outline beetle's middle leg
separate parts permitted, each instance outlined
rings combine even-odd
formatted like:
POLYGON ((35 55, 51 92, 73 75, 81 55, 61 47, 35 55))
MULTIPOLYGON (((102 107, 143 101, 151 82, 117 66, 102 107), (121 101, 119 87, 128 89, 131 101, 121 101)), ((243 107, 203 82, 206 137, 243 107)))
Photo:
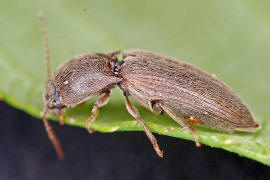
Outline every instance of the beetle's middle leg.
POLYGON ((164 111, 175 121, 180 125, 186 129, 190 130, 192 132, 195 142, 196 146, 199 147, 201 146, 198 140, 198 137, 196 132, 194 128, 187 125, 178 117, 168 108, 167 107, 162 105, 161 102, 157 101, 154 103, 152 103, 153 105, 156 109, 160 109, 160 111, 164 111))
POLYGON ((93 133, 93 130, 91 130, 91 123, 94 122, 94 121, 97 117, 99 114, 99 112, 98 108, 99 108, 106 105, 108 103, 110 95, 110 91, 106 92, 105 91, 105 95, 101 97, 101 98, 96 101, 92 109, 92 114, 88 119, 86 125, 86 127, 89 133, 93 133))
POLYGON ((151 142, 152 143, 155 150, 158 155, 158 156, 163 157, 163 153, 160 149, 159 147, 156 139, 149 129, 148 129, 144 123, 144 122, 141 118, 138 112, 133 105, 132 105, 127 96, 125 96, 126 107, 129 113, 140 123, 144 130, 144 131, 151 142))

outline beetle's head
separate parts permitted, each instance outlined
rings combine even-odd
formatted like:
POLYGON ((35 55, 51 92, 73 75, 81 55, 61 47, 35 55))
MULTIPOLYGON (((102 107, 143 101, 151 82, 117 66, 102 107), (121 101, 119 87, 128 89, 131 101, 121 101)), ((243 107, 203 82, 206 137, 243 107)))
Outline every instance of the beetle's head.
POLYGON ((47 82, 45 90, 44 97, 45 104, 48 108, 52 110, 53 114, 57 114, 56 115, 60 114, 61 110, 66 107, 62 104, 62 99, 60 95, 59 91, 55 85, 54 86, 53 80, 49 79, 47 82))

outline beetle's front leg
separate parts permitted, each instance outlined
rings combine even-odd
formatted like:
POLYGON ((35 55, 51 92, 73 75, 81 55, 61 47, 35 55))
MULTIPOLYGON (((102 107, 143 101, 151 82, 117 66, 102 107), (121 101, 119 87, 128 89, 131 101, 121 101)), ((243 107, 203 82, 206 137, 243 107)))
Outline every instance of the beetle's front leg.
POLYGON ((110 91, 106 92, 105 91, 105 95, 101 97, 101 98, 96 101, 92 109, 92 114, 88 119, 86 125, 86 127, 89 133, 93 133, 95 131, 91 130, 91 123, 93 123, 95 119, 96 119, 99 114, 99 112, 98 108, 99 108, 106 105, 108 103, 110 95, 110 91))
POLYGON ((140 123, 144 130, 147 136, 153 145, 153 146, 155 150, 158 155, 158 156, 163 157, 163 153, 160 149, 159 147, 156 139, 149 129, 148 129, 144 123, 144 122, 141 118, 138 112, 135 108, 130 102, 127 96, 125 96, 126 107, 129 113, 140 123))

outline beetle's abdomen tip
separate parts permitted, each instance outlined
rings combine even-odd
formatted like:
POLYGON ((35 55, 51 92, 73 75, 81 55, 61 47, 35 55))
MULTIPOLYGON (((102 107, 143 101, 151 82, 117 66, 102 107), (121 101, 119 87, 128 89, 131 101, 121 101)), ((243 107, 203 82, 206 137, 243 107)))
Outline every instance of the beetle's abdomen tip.
POLYGON ((261 125, 258 123, 254 121, 254 124, 247 127, 239 127, 235 129, 236 131, 249 132, 255 132, 261 129, 261 125))
POLYGON ((237 131, 250 132, 255 132, 260 129, 261 129, 261 125, 256 121, 256 119, 247 107, 243 103, 243 106, 241 110, 237 112, 235 119, 236 117, 236 126, 235 130, 237 131))

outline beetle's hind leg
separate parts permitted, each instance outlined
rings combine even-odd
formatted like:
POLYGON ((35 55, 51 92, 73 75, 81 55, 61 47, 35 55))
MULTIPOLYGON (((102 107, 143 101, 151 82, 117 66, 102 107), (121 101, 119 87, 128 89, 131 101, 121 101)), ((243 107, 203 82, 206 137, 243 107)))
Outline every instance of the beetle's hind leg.
POLYGON ((163 106, 159 101, 156 105, 158 106, 165 112, 175 121, 180 125, 191 132, 193 135, 196 146, 199 147, 202 145, 199 143, 197 134, 194 128, 187 125, 178 117, 168 108, 165 106, 163 106))
POLYGON ((92 114, 88 119, 86 125, 86 129, 87 129, 89 133, 93 133, 95 131, 91 130, 91 125, 95 120, 99 114, 99 112, 98 108, 99 108, 106 105, 108 103, 110 95, 110 91, 107 92, 105 92, 105 95, 101 97, 101 98, 96 101, 92 109, 92 114))
POLYGON ((159 147, 156 139, 149 129, 148 129, 144 123, 144 122, 141 118, 138 112, 135 108, 130 102, 127 96, 125 96, 126 107, 129 113, 140 123, 144 130, 147 136, 153 145, 153 146, 155 150, 158 155, 158 156, 163 157, 163 153, 160 149, 159 147))

